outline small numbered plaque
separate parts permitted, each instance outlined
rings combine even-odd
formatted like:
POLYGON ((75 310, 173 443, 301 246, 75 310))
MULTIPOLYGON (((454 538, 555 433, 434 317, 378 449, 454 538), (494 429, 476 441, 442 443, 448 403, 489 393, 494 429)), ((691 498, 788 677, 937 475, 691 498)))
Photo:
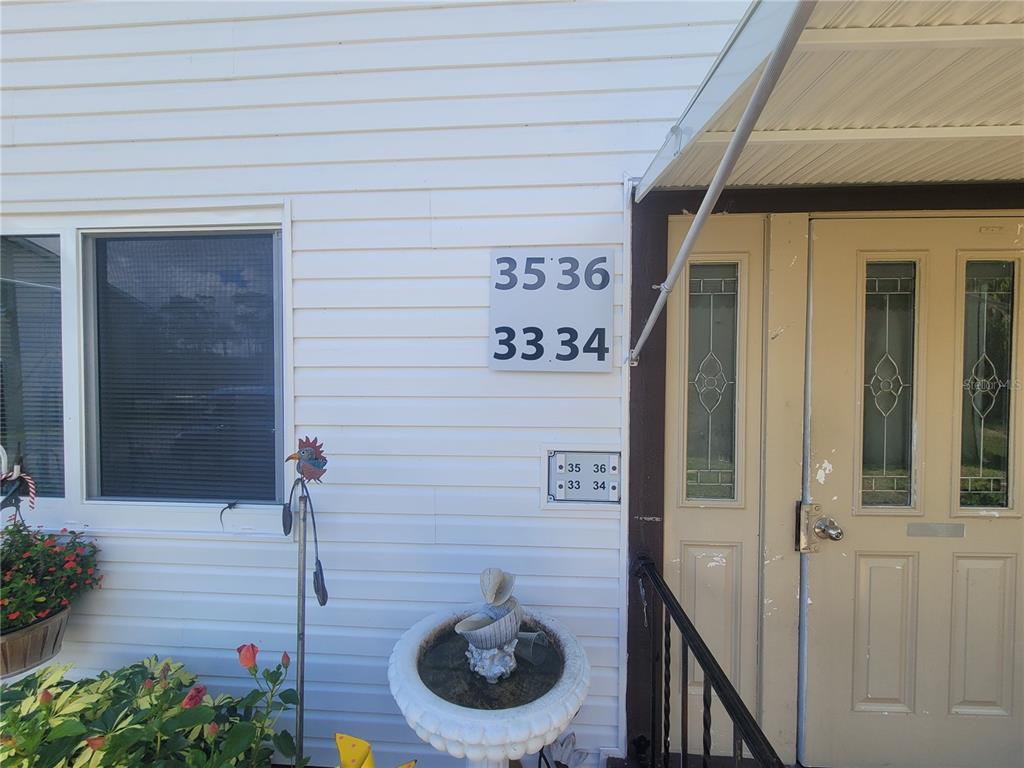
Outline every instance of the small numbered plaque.
POLYGON ((555 451, 548 454, 548 502, 619 502, 621 473, 620 454, 603 452, 561 452, 555 451))
POLYGON ((495 250, 492 255, 490 297, 489 367, 497 370, 603 372, 612 369, 614 253, 611 249, 567 249, 512 248, 495 250))

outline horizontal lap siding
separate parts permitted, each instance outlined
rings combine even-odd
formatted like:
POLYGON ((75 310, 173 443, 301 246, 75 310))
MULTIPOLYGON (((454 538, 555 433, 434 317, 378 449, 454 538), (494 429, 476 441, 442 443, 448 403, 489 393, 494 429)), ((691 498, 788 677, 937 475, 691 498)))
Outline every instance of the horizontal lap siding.
MULTIPOLYGON (((384 766, 417 757, 424 768, 448 768, 454 762, 427 748, 405 726, 387 690, 385 658, 403 629, 428 612, 479 599, 477 574, 494 564, 518 573, 517 592, 524 603, 556 615, 581 637, 594 669, 591 694, 574 727, 593 764, 600 748, 621 748, 621 525, 619 509, 541 509, 541 446, 622 443, 620 369, 608 374, 500 374, 487 369, 489 253, 494 246, 611 247, 615 254, 614 356, 623 351, 622 177, 641 174, 732 29, 746 3, 451 3, 439 9, 415 4, 141 3, 3 5, 1 182, 5 217, 51 216, 55 226, 74 226, 86 212, 206 211, 211 208, 292 202, 295 429, 324 439, 332 456, 325 484, 314 490, 330 604, 309 609, 307 747, 317 765, 336 765, 331 734, 342 729, 371 739, 384 766)), ((228 535, 136 535, 127 530, 103 537, 107 587, 76 608, 63 657, 88 672, 157 652, 182 659, 219 689, 240 690, 230 648, 252 640, 272 654, 294 647, 294 545, 282 539, 233 539, 228 535)))

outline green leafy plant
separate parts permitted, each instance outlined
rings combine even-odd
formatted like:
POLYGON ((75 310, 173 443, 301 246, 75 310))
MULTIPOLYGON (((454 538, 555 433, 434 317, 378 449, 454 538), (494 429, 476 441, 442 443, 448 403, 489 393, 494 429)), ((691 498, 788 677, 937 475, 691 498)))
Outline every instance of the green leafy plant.
POLYGON ((4 526, 0 539, 0 560, 3 568, 0 595, 0 632, 8 633, 42 620, 67 607, 83 593, 100 586, 103 577, 98 574, 97 561, 98 546, 93 542, 85 539, 81 533, 62 529, 59 534, 47 534, 39 528, 30 528, 20 517, 12 516, 4 526))
POLYGON ((214 698, 183 665, 170 659, 159 660, 155 656, 94 678, 73 681, 66 678, 70 665, 50 667, 3 688, 0 703, 0 763, 7 768, 97 768, 101 766, 173 768, 223 768, 230 766, 269 768, 275 749, 287 758, 295 757, 295 742, 286 730, 275 732, 276 717, 299 700, 294 689, 282 689, 289 663, 287 652, 273 669, 256 670, 256 646, 250 645, 239 648, 239 660, 253 677, 256 688, 241 698, 223 694, 214 698))

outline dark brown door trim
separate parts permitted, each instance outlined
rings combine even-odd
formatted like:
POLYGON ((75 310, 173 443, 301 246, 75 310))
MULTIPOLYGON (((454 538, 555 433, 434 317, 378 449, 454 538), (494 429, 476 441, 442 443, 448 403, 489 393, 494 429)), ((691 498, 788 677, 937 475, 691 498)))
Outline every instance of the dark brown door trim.
MULTIPOLYGON (((1024 182, 1005 183, 749 189, 725 190, 716 206, 715 213, 777 213, 843 211, 995 210, 1024 208, 1024 182)), ((663 531, 666 327, 663 319, 656 325, 642 353, 639 364, 630 370, 629 495, 628 551, 631 565, 643 553, 663 568, 663 531)), ((653 724, 660 721, 660 642, 651 639, 661 637, 662 616, 647 615, 635 579, 631 578, 628 593, 627 670, 626 704, 628 763, 645 765, 658 758, 659 745, 649 743, 653 724)), ((655 288, 666 278, 668 216, 696 212, 703 198, 704 190, 653 192, 632 208, 632 286, 630 300, 632 342, 643 326, 658 296, 655 288)))

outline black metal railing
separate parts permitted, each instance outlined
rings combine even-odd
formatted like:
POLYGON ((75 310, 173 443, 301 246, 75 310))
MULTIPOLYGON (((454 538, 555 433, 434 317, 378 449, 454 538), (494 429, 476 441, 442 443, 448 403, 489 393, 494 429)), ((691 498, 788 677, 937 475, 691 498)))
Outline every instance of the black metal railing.
MULTIPOLYGON (((689 704, 687 687, 690 652, 703 672, 701 767, 706 768, 721 764, 721 756, 712 761, 712 690, 716 694, 732 723, 732 765, 738 768, 744 761, 744 744, 756 764, 764 768, 783 768, 783 764, 765 735, 651 559, 642 555, 635 560, 632 574, 638 581, 646 619, 648 606, 652 608, 652 620, 646 623, 652 634, 650 648, 656 649, 660 640, 653 636, 658 630, 653 611, 659 602, 664 614, 661 643, 664 653, 652 653, 652 680, 662 679, 661 726, 660 752, 663 768, 671 768, 672 629, 676 628, 680 634, 682 694, 679 717, 680 733, 676 751, 681 755, 681 768, 687 768, 690 753, 688 734, 689 704), (650 586, 650 598, 646 586, 650 586)), ((650 746, 658 745, 658 691, 652 689, 650 746)))

